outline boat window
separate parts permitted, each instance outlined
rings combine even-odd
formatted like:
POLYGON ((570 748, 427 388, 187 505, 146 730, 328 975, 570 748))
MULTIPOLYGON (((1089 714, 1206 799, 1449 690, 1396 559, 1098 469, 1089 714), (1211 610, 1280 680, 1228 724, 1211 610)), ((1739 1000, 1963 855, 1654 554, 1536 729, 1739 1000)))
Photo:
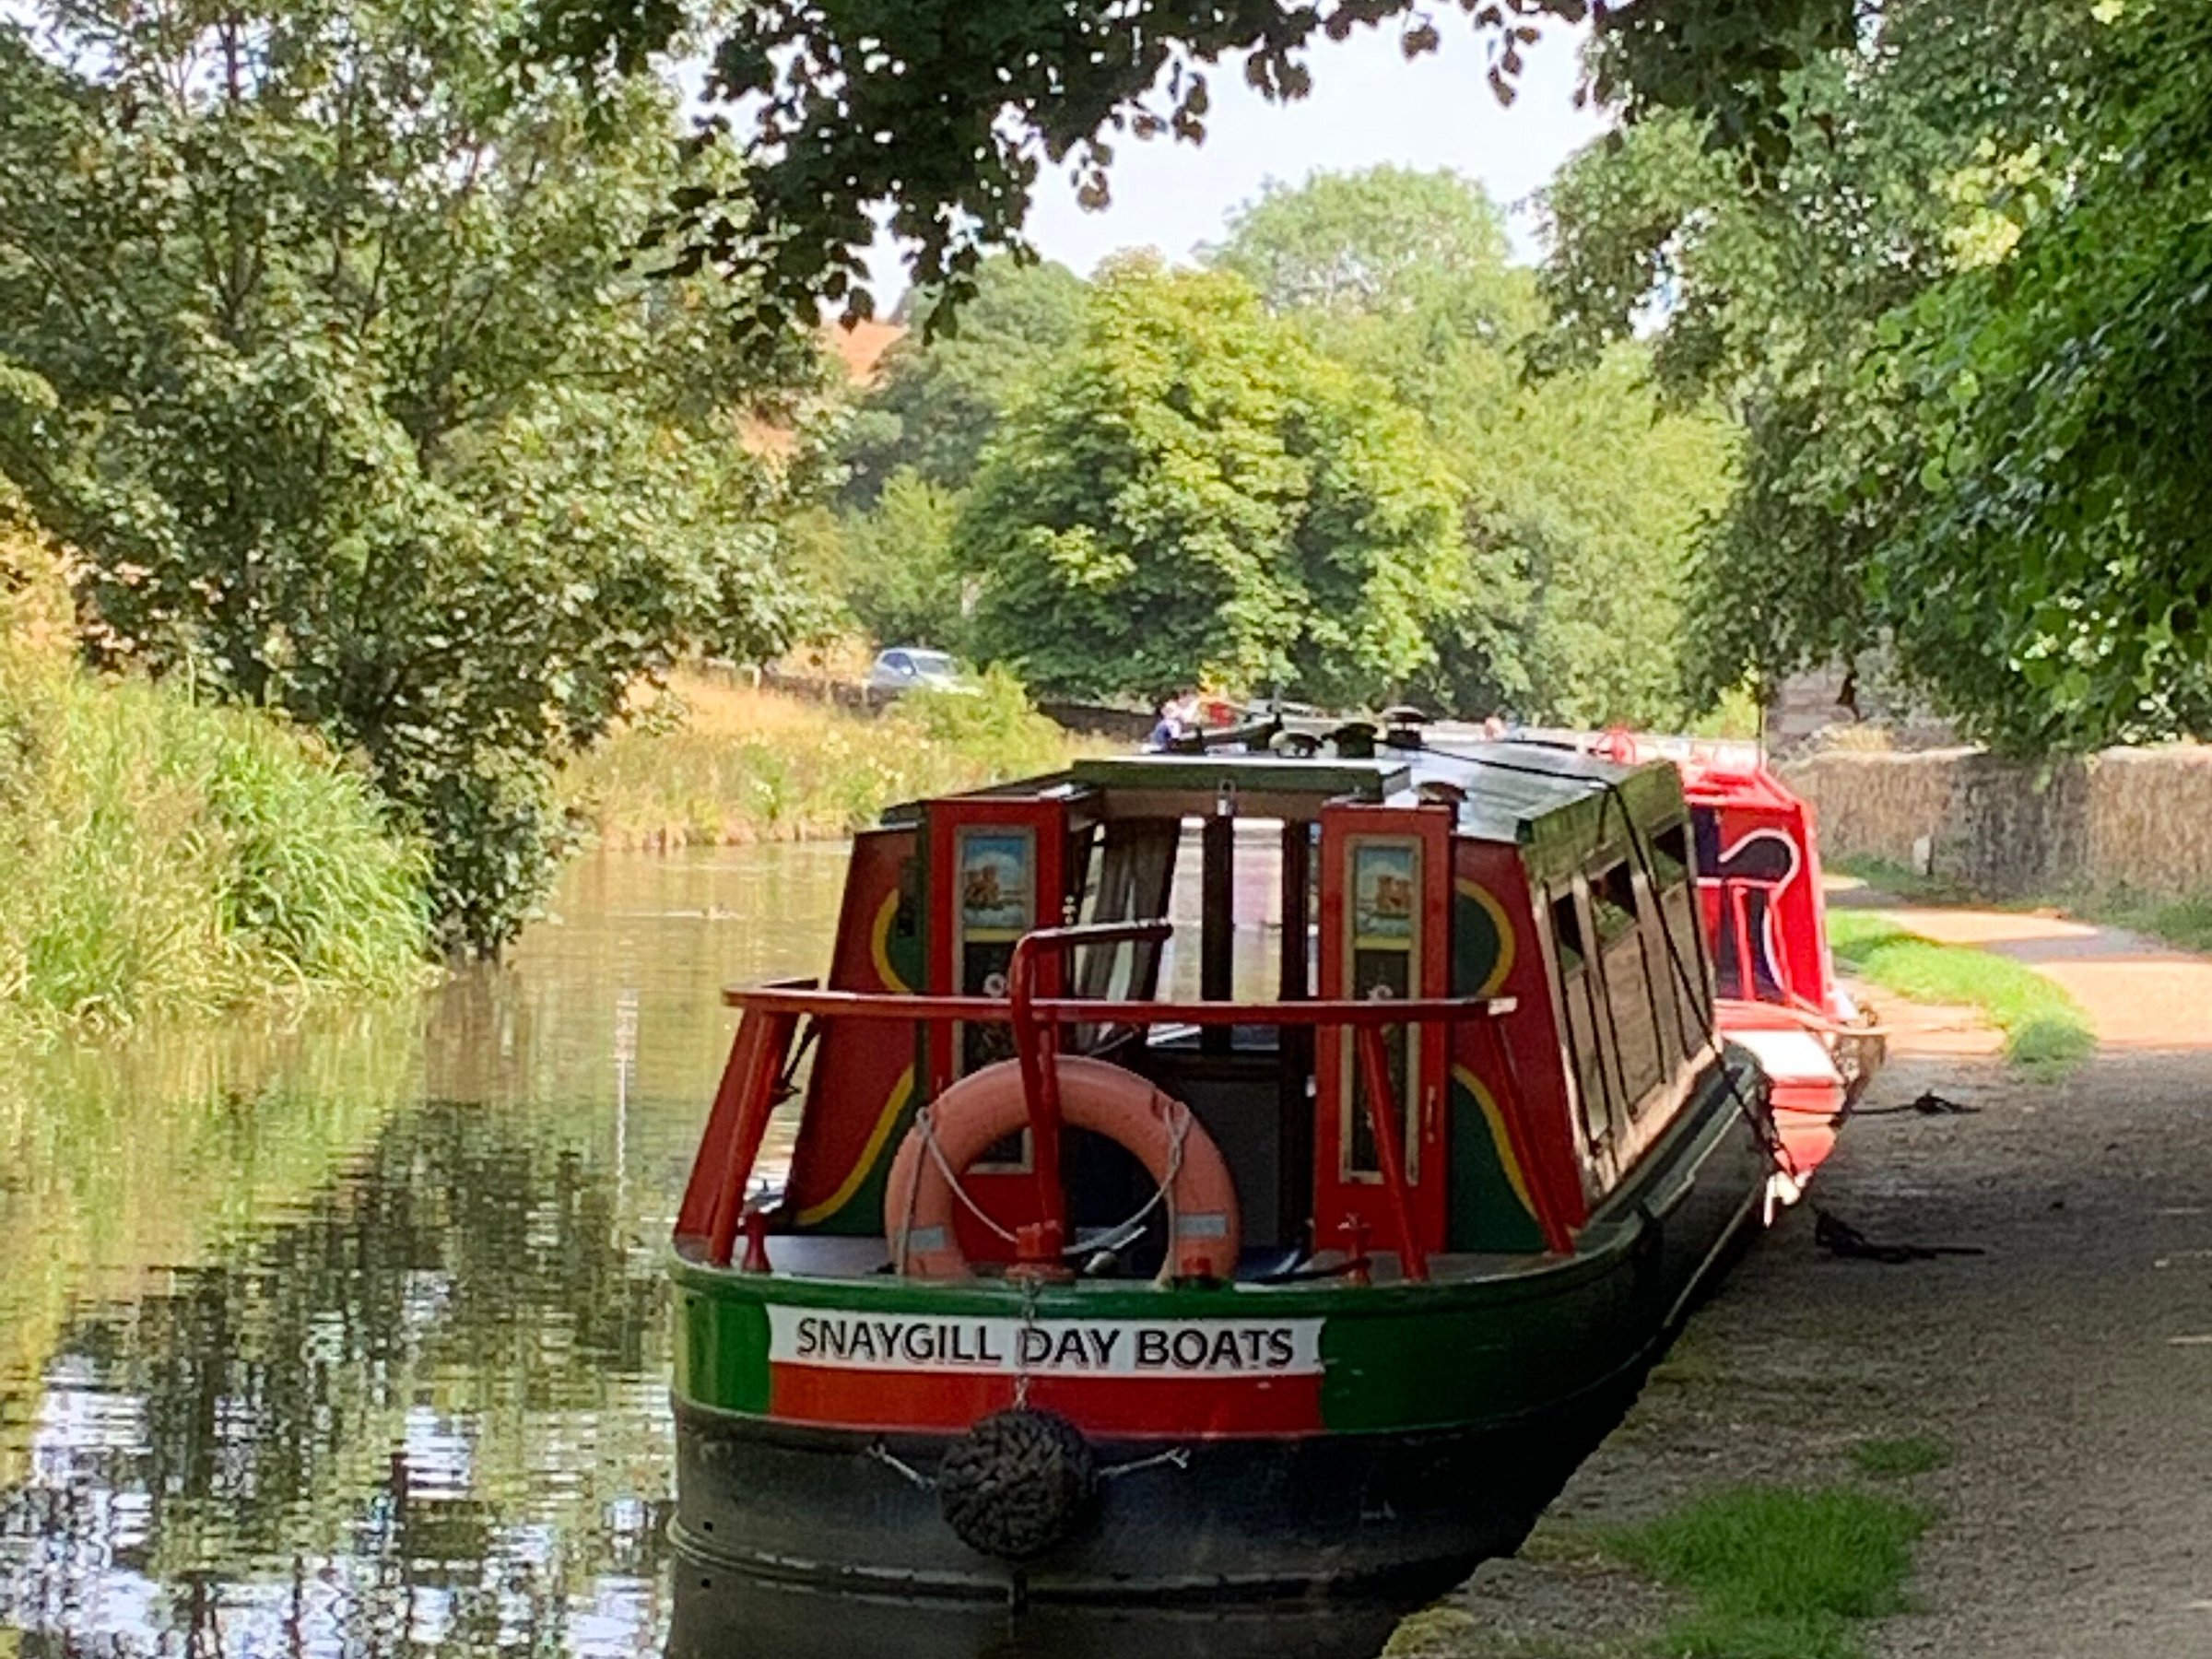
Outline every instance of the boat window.
POLYGON ((1653 971, 1665 977, 1666 995, 1661 1000, 1674 1010, 1679 1054, 1691 1058, 1702 1051, 1709 1017, 1706 961, 1695 909, 1697 889, 1687 881, 1665 892, 1660 899, 1660 924, 1664 931, 1655 948, 1653 971))
MULTIPOLYGON (((1279 819, 1239 818, 1234 844, 1230 907, 1233 998, 1240 1000, 1265 1000, 1274 996, 1280 970, 1277 958, 1283 915, 1279 819)), ((1168 1000, 1200 1001, 1203 986, 1205 888, 1202 819, 1182 819, 1171 888, 1160 912, 1171 918, 1175 930, 1165 950, 1159 982, 1168 1000)), ((1308 913, 1318 915, 1317 904, 1308 913)))
MULTIPOLYGON (((1168 913, 1182 828, 1179 820, 1118 819, 1104 826, 1094 874, 1084 897, 1080 919, 1087 922, 1148 920, 1168 913)), ((1126 941, 1077 947, 1073 979, 1077 995, 1145 1000, 1154 994, 1160 972, 1160 947, 1126 941)))
POLYGON ((1559 960, 1559 971, 1562 978, 1581 970, 1583 964, 1584 953, 1579 918, 1571 888, 1564 893, 1553 899, 1550 906, 1553 932, 1559 960))
POLYGON ((1612 1088, 1590 982, 1578 904, 1571 887, 1550 899, 1549 910, 1554 946, 1559 967, 1560 992, 1566 1024, 1564 1034, 1576 1080, 1588 1141, 1594 1149, 1605 1144, 1610 1132, 1612 1088))
POLYGON ((1628 861, 1620 860, 1592 879, 1590 886, 1593 917, 1602 948, 1637 927, 1638 920, 1634 886, 1628 861))
POLYGON ((1600 968, 1606 982, 1606 1002, 1619 1065, 1624 1097, 1633 1111, 1640 1111, 1665 1075, 1667 1056, 1662 1053, 1659 1006, 1652 980, 1653 968, 1645 936, 1640 932, 1626 934, 1606 950, 1600 968))

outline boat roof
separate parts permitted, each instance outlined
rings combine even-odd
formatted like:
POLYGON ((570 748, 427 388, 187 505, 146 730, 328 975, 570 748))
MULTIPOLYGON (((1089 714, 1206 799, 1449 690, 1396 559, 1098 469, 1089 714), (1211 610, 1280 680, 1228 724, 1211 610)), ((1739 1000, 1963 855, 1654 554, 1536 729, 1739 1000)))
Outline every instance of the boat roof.
POLYGON ((1330 801, 1400 806, 1441 804, 1454 808, 1456 834, 1520 846, 1536 876, 1583 865, 1600 842, 1627 844, 1629 819, 1647 830, 1673 822, 1684 812, 1680 778, 1674 765, 1659 759, 1627 764, 1557 744, 1393 732, 1371 756, 1230 751, 1119 755, 1077 759, 1065 773, 994 787, 963 798, 1038 797, 1053 792, 1102 794, 1113 817, 1206 816, 1228 794, 1241 817, 1311 819, 1330 801))

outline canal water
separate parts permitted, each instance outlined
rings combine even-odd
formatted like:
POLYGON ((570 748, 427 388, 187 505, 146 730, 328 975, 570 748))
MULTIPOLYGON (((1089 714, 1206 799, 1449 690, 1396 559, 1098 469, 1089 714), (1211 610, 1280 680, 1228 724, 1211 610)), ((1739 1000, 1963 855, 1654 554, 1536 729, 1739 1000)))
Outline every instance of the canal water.
POLYGON ((1382 1611, 1010 1620, 1002 1614, 843 1602, 731 1583, 675 1560, 665 1535, 673 1477, 663 1248, 733 1022, 716 995, 724 982, 821 971, 845 866, 842 846, 796 846, 580 862, 506 964, 467 972, 417 1006, 234 1027, 47 1057, 0 1086, 0 1655, 380 1656, 420 1653, 872 1655, 1236 1655, 1359 1659, 1377 1652, 1392 1623, 1382 1611))

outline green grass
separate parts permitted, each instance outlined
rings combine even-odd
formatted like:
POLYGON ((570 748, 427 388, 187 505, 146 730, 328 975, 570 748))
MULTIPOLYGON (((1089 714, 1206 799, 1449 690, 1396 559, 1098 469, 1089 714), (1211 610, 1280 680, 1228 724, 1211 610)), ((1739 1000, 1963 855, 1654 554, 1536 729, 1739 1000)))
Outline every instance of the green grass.
POLYGON ((2182 949, 2212 955, 2212 894, 2160 898, 2123 888, 2071 888, 2021 898, 1998 899, 1977 893, 1956 881, 1922 876, 1900 865, 1880 858, 1854 856, 1835 861, 1830 866, 1836 873, 1856 877, 1877 889, 1913 902, 1947 906, 1970 905, 2010 911, 2058 911, 2086 922, 2130 929, 2182 949))
POLYGON ((2051 980, 2008 959, 1970 947, 1945 945, 1911 932, 1889 918, 1877 913, 1831 907, 1828 913, 1830 944, 1839 959, 1861 975, 1912 1001, 1975 1006, 2005 1034, 2005 1054, 2014 1065, 2032 1072, 2056 1074, 2086 1056, 2096 1047, 2095 1032, 2084 1010, 2051 980))
POLYGON ((1712 1493, 1648 1524, 1610 1533, 1604 1541, 1609 1554, 1663 1584, 1687 1594, 1694 1606, 1669 1628, 1658 1650, 1673 1659, 1863 1659, 1856 1623, 1903 1610, 1902 1584, 1911 1569, 1912 1547, 1928 1523, 1924 1510, 1849 1486, 1810 1489, 1756 1487, 1712 1493))
POLYGON ((665 703, 642 710, 630 725, 574 761, 561 782, 564 803, 606 845, 655 847, 837 838, 874 823, 887 805, 1064 769, 1078 747, 1065 732, 1032 710, 1018 683, 989 677, 977 694, 912 693, 879 715, 870 716, 789 695, 688 677, 677 680, 665 703))
POLYGON ((1864 855, 1854 855, 1830 861, 1827 866, 1831 873, 1854 877, 1881 892, 1918 903, 1940 905, 1964 905, 1981 902, 1980 897, 1959 884, 1938 877, 1924 876, 1910 867, 1887 859, 1864 855))
POLYGON ((2118 888, 2087 895, 2066 901, 2065 907, 2086 919, 2142 933, 2181 949, 2212 955, 2212 894, 2161 900, 2118 888))
POLYGON ((34 554, 0 532, 0 1037, 56 1030, 109 1030, 157 1018, 203 1018, 270 998, 394 992, 421 982, 427 936, 427 857, 387 829, 369 785, 306 735, 266 714, 198 705, 180 687, 91 675, 75 663, 65 597, 48 593, 34 554))
POLYGON ((1870 1439, 1854 1443, 1850 1449, 1851 1461, 1862 1473, 1878 1478, 1900 1478, 1932 1472, 1947 1466, 1953 1458, 1949 1443, 1936 1436, 1917 1435, 1888 1439, 1870 1439))

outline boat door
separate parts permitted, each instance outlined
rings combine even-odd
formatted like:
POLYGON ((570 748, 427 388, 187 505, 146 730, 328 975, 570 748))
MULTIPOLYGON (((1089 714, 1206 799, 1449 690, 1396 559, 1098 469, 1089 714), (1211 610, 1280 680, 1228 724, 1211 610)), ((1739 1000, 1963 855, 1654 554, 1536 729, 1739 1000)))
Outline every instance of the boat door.
MULTIPOLYGON (((960 797, 930 802, 925 809, 927 888, 925 956, 927 989, 933 994, 1006 999, 1013 947, 1026 932, 1070 920, 1085 877, 1091 840, 1088 817, 1077 823, 1070 794, 1055 790, 1041 795, 960 797)), ((923 1074, 929 1101, 963 1076, 1015 1055, 1011 1028, 1003 1022, 933 1022, 923 1030, 923 1074)), ((965 1184, 1000 1229, 1010 1230, 1038 1218, 1027 1131, 996 1147, 969 1172, 965 1184)), ((1008 1254, 1004 1240, 964 1211, 956 1223, 971 1260, 1005 1260, 1008 1254)), ((1065 964, 1048 955, 1038 962, 1037 988, 1041 996, 1061 994, 1065 964)))
MULTIPOLYGON (((1321 812, 1319 977, 1323 999, 1395 1000, 1446 997, 1450 982, 1451 808, 1440 806, 1404 807, 1334 803, 1321 812)), ((1316 1052, 1315 1248, 1341 1248, 1356 1224, 1376 1250, 1395 1251, 1397 1224, 1351 1034, 1324 1027, 1316 1052)), ((1445 1028, 1435 1023, 1386 1030, 1385 1051, 1403 1147, 1401 1159, 1415 1229, 1424 1249, 1440 1250, 1445 1246, 1450 1176, 1443 1104, 1449 1073, 1445 1028)))
MULTIPOLYGON (((927 988, 932 994, 1005 998, 1014 946, 1026 932, 1069 920, 1071 893, 1080 893, 1080 870, 1071 887, 1071 852, 1079 859, 1083 849, 1071 849, 1069 801, 1064 794, 1006 798, 966 797, 931 802, 926 809, 928 877, 927 988)), ((933 1030, 925 1072, 932 1099, 959 1077, 1014 1053, 1009 1026, 977 1022, 933 1030)), ((1048 957, 1039 962, 1038 989, 1044 996, 1060 994, 1062 964, 1048 957)))

